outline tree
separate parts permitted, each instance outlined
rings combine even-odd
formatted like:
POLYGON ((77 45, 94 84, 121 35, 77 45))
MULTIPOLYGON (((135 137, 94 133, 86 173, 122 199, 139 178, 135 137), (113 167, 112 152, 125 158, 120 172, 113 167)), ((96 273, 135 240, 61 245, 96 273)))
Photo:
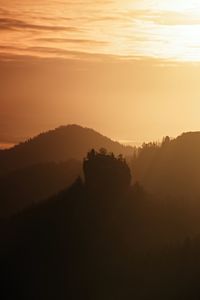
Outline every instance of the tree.
POLYGON ((162 142, 162 146, 165 146, 169 144, 170 142, 170 138, 171 137, 167 136, 163 138, 162 142))

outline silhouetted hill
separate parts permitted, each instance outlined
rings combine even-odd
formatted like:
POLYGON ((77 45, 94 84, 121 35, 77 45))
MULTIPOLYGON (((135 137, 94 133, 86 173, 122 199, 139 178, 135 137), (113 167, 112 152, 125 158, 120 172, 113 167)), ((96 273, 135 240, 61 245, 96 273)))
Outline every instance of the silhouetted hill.
POLYGON ((8 174, 1 178, 0 183, 0 192, 1 196, 0 207, 0 218, 8 216, 32 205, 53 195, 70 186, 81 173, 81 163, 77 161, 73 160, 68 160, 70 161, 59 163, 50 162, 48 163, 38 164, 14 171, 8 174))
POLYGON ((66 161, 70 159, 82 160, 87 151, 93 148, 98 149, 102 147, 115 154, 123 154, 124 156, 132 154, 133 150, 131 147, 127 147, 115 142, 93 130, 76 125, 70 125, 66 126, 63 126, 51 131, 43 133, 25 142, 21 143, 10 149, 0 151, 0 175, 7 173, 13 170, 22 168, 39 163, 50 162, 57 162, 66 161))
POLYGON ((135 175, 142 185, 150 192, 162 196, 179 197, 189 202, 191 199, 200 198, 200 144, 200 132, 188 132, 190 133, 185 133, 173 140, 166 138, 160 146, 152 143, 143 146, 143 148, 139 150, 139 154, 135 161, 134 166, 135 175))

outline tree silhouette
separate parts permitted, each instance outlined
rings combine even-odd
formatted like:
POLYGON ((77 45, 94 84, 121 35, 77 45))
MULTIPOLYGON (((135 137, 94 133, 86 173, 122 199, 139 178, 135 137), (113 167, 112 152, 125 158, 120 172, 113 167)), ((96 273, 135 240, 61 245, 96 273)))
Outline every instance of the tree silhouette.
POLYGON ((130 186, 131 180, 131 175, 130 170, 125 160, 122 155, 115 157, 113 153, 108 154, 106 150, 101 148, 99 152, 97 152, 93 148, 87 155, 87 156, 84 160, 83 167, 85 179, 85 185, 88 190, 95 193, 105 194, 116 193, 120 193, 127 190, 130 186))

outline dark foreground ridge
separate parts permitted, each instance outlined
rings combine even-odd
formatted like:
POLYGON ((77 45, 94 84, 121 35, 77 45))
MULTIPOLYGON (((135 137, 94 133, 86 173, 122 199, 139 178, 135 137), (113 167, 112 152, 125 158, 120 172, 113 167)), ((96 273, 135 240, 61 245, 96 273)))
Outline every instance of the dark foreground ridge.
POLYGON ((84 181, 79 177, 70 188, 18 215, 6 221, 1 224, 0 270, 1 288, 0 295, 2 299, 54 300, 81 299, 93 300, 106 299, 126 300, 139 299, 143 300, 156 299, 168 300, 199 299, 200 242, 198 238, 186 238, 194 234, 186 212, 177 212, 177 205, 164 206, 144 192, 138 184, 131 186, 131 174, 126 162, 122 156, 117 156, 102 149, 99 153, 94 150, 89 152, 83 163, 84 175, 84 181))

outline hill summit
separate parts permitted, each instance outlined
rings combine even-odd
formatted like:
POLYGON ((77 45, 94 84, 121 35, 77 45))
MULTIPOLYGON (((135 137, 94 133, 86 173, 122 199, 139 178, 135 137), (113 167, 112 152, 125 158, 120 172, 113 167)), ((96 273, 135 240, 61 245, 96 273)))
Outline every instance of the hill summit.
POLYGON ((104 136, 92 129, 86 128, 76 125, 69 125, 65 126, 62 126, 50 131, 42 133, 37 136, 17 145, 10 149, 0 151, 0 176, 14 170, 19 169, 40 163, 53 162, 62 162, 71 159, 82 160, 88 151, 93 148, 95 149, 106 148, 110 152, 112 152, 116 155, 121 154, 125 156, 132 154, 133 148, 129 146, 124 146, 104 136))

